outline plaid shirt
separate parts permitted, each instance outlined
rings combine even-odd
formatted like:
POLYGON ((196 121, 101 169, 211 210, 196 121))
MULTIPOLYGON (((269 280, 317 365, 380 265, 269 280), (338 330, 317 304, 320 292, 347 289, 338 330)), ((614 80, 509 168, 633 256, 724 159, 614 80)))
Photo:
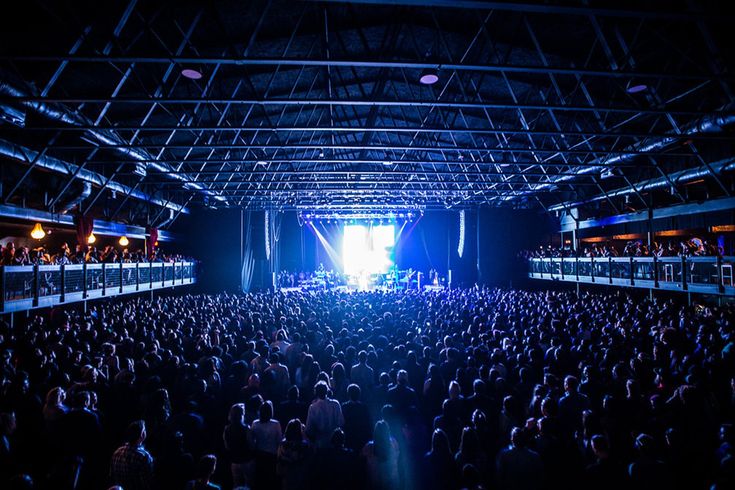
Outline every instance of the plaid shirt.
POLYGON ((129 444, 125 444, 116 450, 112 456, 110 474, 112 483, 122 486, 126 490, 147 490, 153 488, 153 459, 149 453, 141 446, 133 446, 129 444))

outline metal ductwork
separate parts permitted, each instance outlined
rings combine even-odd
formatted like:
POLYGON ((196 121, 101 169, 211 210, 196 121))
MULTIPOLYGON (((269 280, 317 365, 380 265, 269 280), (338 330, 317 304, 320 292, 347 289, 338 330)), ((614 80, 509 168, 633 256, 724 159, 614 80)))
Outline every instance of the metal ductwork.
POLYGON ((140 191, 114 181, 110 181, 102 175, 47 155, 39 155, 39 152, 17 145, 6 140, 0 139, 0 155, 27 164, 35 161, 35 166, 66 175, 72 175, 81 180, 90 184, 109 189, 131 197, 173 210, 188 214, 189 210, 184 206, 154 197, 140 191))
MULTIPOLYGON (((226 198, 206 188, 201 184, 194 182, 192 176, 188 174, 178 174, 173 166, 155 161, 154 157, 142 149, 120 147, 127 144, 114 130, 104 129, 91 129, 84 132, 87 138, 99 142, 101 146, 110 145, 116 145, 110 150, 114 150, 141 163, 146 167, 161 173, 172 179, 182 181, 189 184, 188 188, 196 190, 207 196, 219 201, 226 202, 226 198)), ((60 104, 49 104, 37 101, 26 101, 19 102, 23 107, 30 109, 47 118, 65 123, 74 126, 96 126, 93 122, 81 114, 73 112, 60 104)), ((1 79, 0 84, 0 96, 19 98, 28 97, 28 92, 21 89, 14 85, 6 79, 1 79)))
MULTIPOLYGON (((63 122, 70 125, 79 125, 79 117, 71 113, 71 111, 63 111, 55 108, 47 104, 35 101, 23 101, 21 105, 38 113, 45 117, 63 122)), ((0 95, 7 97, 12 97, 19 98, 26 97, 29 95, 6 80, 0 80, 0 95)))
POLYGON ((169 215, 165 218, 159 223, 155 225, 158 229, 160 229, 164 227, 170 223, 176 218, 176 214, 172 211, 174 210, 169 210, 169 215))
MULTIPOLYGON (((75 227, 73 218, 71 214, 62 215, 41 210, 0 204, 0 217, 15 219, 25 221, 48 223, 65 226, 71 228, 75 227)), ((101 219, 94 219, 94 231, 95 235, 102 235, 118 237, 123 236, 130 238, 145 239, 147 235, 146 228, 133 225, 128 225, 117 222, 112 222, 101 219)), ((176 234, 163 230, 159 230, 158 241, 171 241, 179 239, 176 234)))
MULTIPOLYGON (((706 133, 718 133, 726 131, 729 127, 735 125, 735 113, 732 106, 727 106, 723 111, 706 115, 682 127, 678 136, 664 137, 648 143, 643 142, 624 150, 618 155, 596 160, 591 162, 598 165, 592 166, 578 167, 575 174, 552 177, 550 181, 532 186, 532 189, 520 191, 515 195, 502 198, 502 200, 510 200, 522 195, 526 195, 541 190, 549 189, 580 176, 595 173, 601 173, 605 171, 605 167, 628 162, 639 156, 640 153, 655 153, 663 150, 681 140, 681 135, 692 135, 706 133), (600 163, 605 166, 598 166, 600 163)), ((565 206, 552 206, 549 210, 562 209, 565 206)), ((605 199, 603 196, 587 201, 605 199)), ((636 188, 641 189, 637 183, 636 188)))
POLYGON ((62 202, 57 208, 57 212, 61 214, 65 214, 71 210, 76 206, 81 205, 81 203, 91 195, 92 189, 92 184, 87 181, 81 181, 81 188, 74 194, 70 197, 65 199, 65 202, 62 202))
MULTIPOLYGON (((668 187, 670 184, 669 180, 675 184, 682 184, 707 177, 711 172, 705 167, 700 168, 685 170, 669 174, 668 179, 664 177, 660 177, 637 182, 635 185, 636 190, 630 187, 626 187, 606 192, 606 195, 599 195, 578 202, 553 205, 547 209, 550 211, 560 211, 569 208, 577 207, 587 203, 605 200, 608 197, 617 197, 635 193, 637 189, 639 193, 668 187)), ((709 164, 713 172, 720 173, 735 171, 735 160, 733 157, 709 164)))
POLYGON ((14 107, 0 104, 0 122, 10 124, 19 127, 25 127, 26 114, 24 110, 14 107))

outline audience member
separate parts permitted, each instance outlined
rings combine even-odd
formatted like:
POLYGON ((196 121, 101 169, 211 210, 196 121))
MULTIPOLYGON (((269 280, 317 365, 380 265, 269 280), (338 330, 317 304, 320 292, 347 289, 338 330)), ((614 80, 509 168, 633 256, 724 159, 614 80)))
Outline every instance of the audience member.
POLYGON ((733 480, 732 427, 735 402, 734 305, 686 305, 671 299, 649 298, 629 293, 574 293, 472 288, 453 290, 343 293, 335 291, 138 297, 40 313, 0 325, 0 487, 9 488, 28 480, 37 487, 90 489, 116 485, 126 488, 200 488, 246 486, 255 490, 285 487, 419 490, 423 488, 658 488, 729 488, 733 480))

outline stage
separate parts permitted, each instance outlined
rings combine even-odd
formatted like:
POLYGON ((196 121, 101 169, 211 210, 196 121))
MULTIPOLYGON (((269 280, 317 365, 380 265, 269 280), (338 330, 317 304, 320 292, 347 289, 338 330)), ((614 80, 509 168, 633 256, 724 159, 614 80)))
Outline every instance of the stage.
MULTIPOLYGON (((301 286, 289 287, 281 287, 276 290, 286 293, 293 293, 298 292, 307 293, 327 290, 340 293, 374 292, 393 292, 397 289, 385 286, 377 285, 365 289, 361 289, 353 286, 345 285, 339 285, 329 289, 323 288, 317 288, 301 286)), ((398 291, 413 291, 432 292, 444 290, 447 287, 438 285, 425 285, 420 288, 405 289, 407 288, 398 289, 398 291)))

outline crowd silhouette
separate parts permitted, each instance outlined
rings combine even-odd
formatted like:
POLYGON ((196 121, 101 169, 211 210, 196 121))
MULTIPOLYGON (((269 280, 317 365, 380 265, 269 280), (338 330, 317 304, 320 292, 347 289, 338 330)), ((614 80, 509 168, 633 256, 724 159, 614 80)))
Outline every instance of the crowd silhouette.
POLYGON ((732 306, 688 306, 669 300, 636 298, 626 295, 474 288, 426 292, 274 293, 163 296, 153 299, 135 298, 90 304, 87 310, 57 309, 0 326, 0 487, 5 488, 106 488, 115 485, 124 489, 242 488, 265 489, 608 489, 630 488, 715 489, 733 488, 733 416, 735 412, 735 342, 732 306))

